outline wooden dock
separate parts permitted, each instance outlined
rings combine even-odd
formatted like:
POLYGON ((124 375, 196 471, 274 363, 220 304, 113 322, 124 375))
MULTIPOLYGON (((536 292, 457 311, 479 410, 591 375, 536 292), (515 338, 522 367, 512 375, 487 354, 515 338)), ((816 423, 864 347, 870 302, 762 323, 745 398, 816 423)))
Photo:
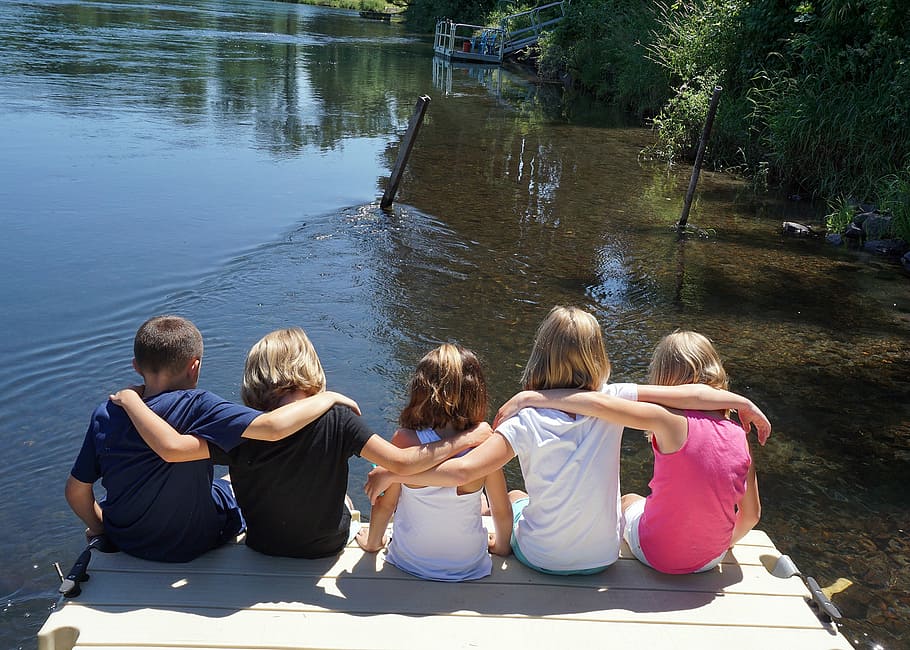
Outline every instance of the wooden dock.
POLYGON ((565 577, 544 575, 528 569, 512 557, 494 559, 493 575, 476 582, 455 584, 422 581, 384 563, 384 553, 366 554, 351 544, 338 556, 317 561, 267 557, 238 544, 224 546, 188 564, 166 564, 143 561, 121 554, 94 554, 80 597, 63 601, 38 633, 38 650, 168 648, 424 650, 428 648, 512 648, 549 650, 568 647, 710 648, 832 650, 852 647, 830 624, 822 623, 807 603, 809 593, 799 577, 775 578, 768 571, 780 554, 765 533, 754 531, 735 547, 717 569, 700 575, 666 576, 642 566, 624 547, 622 559, 599 575, 565 577))
POLYGON ((557 1, 504 17, 498 27, 457 23, 448 19, 439 20, 436 24, 434 38, 434 53, 442 58, 478 63, 501 64, 505 57, 537 43, 541 35, 561 21, 565 17, 567 0, 557 1))

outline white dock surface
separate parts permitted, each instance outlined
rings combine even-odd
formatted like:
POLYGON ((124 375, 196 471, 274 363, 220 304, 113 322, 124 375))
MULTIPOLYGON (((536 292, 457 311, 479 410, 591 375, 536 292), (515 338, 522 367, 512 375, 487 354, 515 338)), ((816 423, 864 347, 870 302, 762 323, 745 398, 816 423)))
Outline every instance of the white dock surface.
POLYGON ((495 558, 492 576, 470 583, 439 583, 420 580, 384 563, 385 553, 365 554, 353 543, 337 557, 315 560, 264 557, 240 544, 227 545, 187 564, 165 564, 142 561, 123 554, 94 553, 80 597, 64 600, 38 633, 39 650, 190 648, 367 650, 485 648, 521 650, 606 647, 654 650, 669 648, 801 649, 810 650, 851 649, 849 642, 829 625, 821 623, 807 604, 808 592, 800 578, 778 579, 768 572, 780 554, 766 534, 753 530, 715 570, 700 575, 666 576, 642 566, 624 546, 622 559, 599 575, 565 577, 544 575, 524 567, 513 557, 495 558))

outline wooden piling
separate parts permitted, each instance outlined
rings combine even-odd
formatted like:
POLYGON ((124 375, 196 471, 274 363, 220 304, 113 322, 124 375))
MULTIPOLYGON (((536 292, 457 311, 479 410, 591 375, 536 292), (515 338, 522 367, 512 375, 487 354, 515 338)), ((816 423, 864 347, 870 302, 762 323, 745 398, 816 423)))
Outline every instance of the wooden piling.
POLYGON ((396 162, 394 166, 386 189, 380 203, 380 208, 387 209, 391 206, 397 193, 401 178, 429 104, 430 96, 424 95, 418 99, 400 148, 396 162))
POLYGON ((722 86, 715 86, 709 107, 705 123, 698 146, 697 153, 684 203, 683 209, 679 220, 676 226, 678 230, 682 230, 686 226, 691 205, 699 176, 707 141, 708 140, 715 116, 720 94, 722 90, 722 86))

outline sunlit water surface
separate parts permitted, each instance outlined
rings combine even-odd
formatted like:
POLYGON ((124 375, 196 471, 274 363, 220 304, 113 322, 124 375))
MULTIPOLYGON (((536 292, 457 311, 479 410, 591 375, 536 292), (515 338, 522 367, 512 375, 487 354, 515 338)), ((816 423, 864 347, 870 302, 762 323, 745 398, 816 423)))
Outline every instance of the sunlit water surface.
MULTIPOLYGON (((55 600, 54 560, 68 565, 82 547, 81 527, 63 501, 62 488, 94 404, 131 381, 131 340, 137 326, 149 315, 173 311, 194 319, 206 337, 202 385, 236 400, 244 353, 262 334, 280 326, 301 325, 316 343, 332 388, 357 398, 371 426, 388 436, 394 427, 409 371, 424 352, 441 341, 456 340, 483 356, 496 405, 514 393, 537 324, 552 304, 576 304, 595 312, 603 326, 616 380, 644 381, 651 348, 662 335, 678 327, 697 329, 715 340, 738 389, 763 406, 776 427, 769 445, 754 450, 764 506, 762 529, 824 586, 844 577, 854 584, 833 598, 846 615, 845 634, 860 647, 910 648, 910 594, 908 528, 910 282, 889 263, 826 250, 818 241, 786 239, 777 232, 783 219, 820 221, 817 208, 752 195, 745 183, 704 172, 690 221, 715 231, 713 238, 678 241, 668 228, 678 217, 690 170, 649 162, 639 155, 653 137, 605 108, 566 100, 559 89, 529 85, 517 72, 450 67, 432 60, 427 40, 406 34, 399 25, 360 20, 355 13, 260 1, 93 2, 13 0, 0 4, 0 278, 4 311, 0 324, 0 436, 7 454, 0 482, 0 553, 7 558, 0 580, 0 647, 29 647, 55 600), (424 92, 433 99, 392 213, 375 208, 415 101, 424 92)), ((623 490, 645 491, 651 456, 639 434, 629 431, 623 444, 623 490)), ((355 458, 350 489, 359 508, 369 510, 360 490, 367 466, 355 458)), ((520 486, 517 468, 509 466, 510 484, 520 486)))

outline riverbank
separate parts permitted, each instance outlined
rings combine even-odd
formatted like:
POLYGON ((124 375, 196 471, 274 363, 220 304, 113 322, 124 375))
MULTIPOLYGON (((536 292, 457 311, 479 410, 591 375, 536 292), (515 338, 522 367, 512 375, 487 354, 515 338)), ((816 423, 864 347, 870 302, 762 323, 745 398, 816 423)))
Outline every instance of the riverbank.
POLYGON ((333 8, 348 9, 381 14, 391 14, 393 17, 402 13, 407 5, 391 3, 384 0, 277 0, 281 2, 288 2, 292 4, 304 4, 314 6, 319 6, 333 8))
MULTIPOLYGON (((910 3, 894 0, 861 0, 849 3, 754 4, 741 0, 673 3, 630 3, 619 0, 577 0, 569 6, 565 20, 541 43, 538 66, 543 76, 564 81, 579 91, 616 102, 654 127, 657 139, 646 153, 662 160, 692 160, 714 87, 724 88, 706 155, 706 167, 731 172, 749 179, 756 189, 781 188, 788 194, 811 196, 832 204, 835 213, 848 199, 879 205, 893 217, 894 236, 910 242, 910 71, 904 63, 910 56, 910 40, 904 30, 910 22, 910 3)), ((433 4, 438 0, 416 0, 415 5, 433 4)))

